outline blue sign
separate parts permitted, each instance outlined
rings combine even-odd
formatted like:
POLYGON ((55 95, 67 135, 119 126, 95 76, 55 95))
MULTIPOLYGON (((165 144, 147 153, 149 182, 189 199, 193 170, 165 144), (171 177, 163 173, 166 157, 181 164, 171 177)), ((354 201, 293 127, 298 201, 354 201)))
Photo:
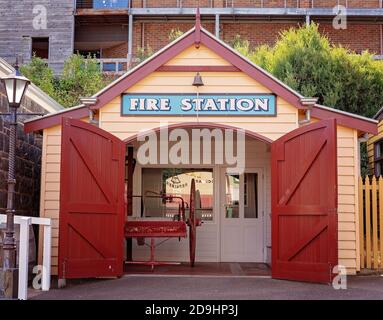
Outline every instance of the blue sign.
POLYGON ((197 98, 197 95, 183 95, 171 94, 167 95, 151 94, 124 94, 122 97, 122 115, 175 115, 179 116, 188 115, 215 115, 238 116, 272 116, 276 115, 276 96, 272 94, 236 94, 220 95, 200 94, 197 98))

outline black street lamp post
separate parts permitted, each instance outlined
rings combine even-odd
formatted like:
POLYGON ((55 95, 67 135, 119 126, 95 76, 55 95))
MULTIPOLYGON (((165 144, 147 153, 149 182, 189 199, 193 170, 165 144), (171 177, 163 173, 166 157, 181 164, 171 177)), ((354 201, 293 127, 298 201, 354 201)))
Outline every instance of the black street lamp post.
MULTIPOLYGON (((1 80, 4 85, 10 110, 10 113, 2 114, 11 117, 10 125, 9 146, 8 182, 7 203, 6 214, 7 216, 5 234, 3 241, 3 271, 2 269, 3 294, 5 298, 16 298, 17 279, 18 271, 16 268, 16 244, 14 234, 14 216, 15 214, 14 199, 16 179, 15 180, 16 144, 17 116, 20 115, 17 111, 20 105, 25 92, 30 82, 27 78, 23 77, 18 70, 18 65, 14 66, 16 70, 15 74, 10 75, 3 78, 1 80)), ((32 115, 30 114, 22 114, 25 115, 32 115)))

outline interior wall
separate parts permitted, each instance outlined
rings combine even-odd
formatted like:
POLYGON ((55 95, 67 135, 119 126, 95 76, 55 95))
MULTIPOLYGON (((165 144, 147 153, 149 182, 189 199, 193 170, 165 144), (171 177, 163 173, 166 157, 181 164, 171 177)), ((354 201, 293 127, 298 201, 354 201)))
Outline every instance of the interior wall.
MULTIPOLYGON (((195 168, 212 168, 214 181, 214 221, 205 222, 202 226, 197 228, 197 239, 196 262, 220 262, 221 240, 220 225, 224 211, 222 206, 223 200, 220 191, 221 177, 221 169, 227 167, 226 163, 220 165, 189 165, 184 167, 195 168)), ((261 208, 261 214, 263 215, 264 231, 263 243, 260 245, 265 249, 264 260, 258 262, 271 262, 271 188, 270 165, 270 148, 268 144, 251 138, 246 138, 245 150, 245 154, 241 154, 246 164, 246 169, 262 169, 264 184, 262 195, 263 208, 261 208)), ((188 239, 183 239, 179 242, 178 238, 168 240, 160 246, 156 248, 156 259, 162 261, 178 261, 185 262, 189 261, 189 244, 188 239)), ((141 165, 137 163, 134 174, 133 181, 134 181, 133 194, 137 195, 141 195, 142 187, 142 168, 154 168, 175 167, 171 164, 167 165, 141 165)), ((146 246, 138 246, 136 241, 133 239, 133 260, 148 260, 150 257, 150 249, 146 246)), ((136 198, 133 202, 133 214, 136 218, 140 217, 141 211, 140 199, 136 198)), ((160 242, 164 239, 156 239, 156 243, 160 242)), ((212 150, 215 146, 213 142, 212 150)), ((169 149, 171 148, 172 144, 170 144, 169 149)), ((236 143, 234 147, 236 150, 236 143)))

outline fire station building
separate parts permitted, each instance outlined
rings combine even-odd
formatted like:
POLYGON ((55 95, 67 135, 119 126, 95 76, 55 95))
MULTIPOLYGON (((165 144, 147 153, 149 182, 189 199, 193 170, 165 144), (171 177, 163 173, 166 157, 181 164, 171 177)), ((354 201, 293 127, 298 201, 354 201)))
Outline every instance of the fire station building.
MULTIPOLYGON (((125 221, 179 221, 179 205, 151 195, 168 195, 189 202, 190 185, 195 182, 196 192, 193 197, 193 209, 201 225, 196 232, 195 262, 258 262, 270 264, 273 278, 321 282, 330 282, 334 266, 344 265, 350 275, 359 271, 358 211, 359 137, 366 133, 377 133, 377 121, 316 104, 316 99, 302 96, 242 56, 203 28, 197 18, 195 27, 89 99, 83 99, 82 105, 29 121, 25 125, 25 132, 43 131, 43 145, 40 216, 53 218, 52 273, 63 279, 86 277, 122 276, 125 260, 147 260, 150 251, 138 241, 125 241, 125 221), (211 161, 197 161, 207 156, 206 149, 194 147, 193 131, 198 129, 214 136, 213 147, 224 146, 229 138, 238 152, 232 156, 245 166, 241 169, 235 168, 225 155, 226 151, 208 155, 211 161), (183 148, 172 148, 185 136, 190 138, 182 163, 161 160, 161 155, 173 156, 183 148), (148 132, 156 137, 158 158, 139 149, 149 142, 148 132)), ((156 261, 189 262, 189 241, 173 237, 156 248, 156 261)))

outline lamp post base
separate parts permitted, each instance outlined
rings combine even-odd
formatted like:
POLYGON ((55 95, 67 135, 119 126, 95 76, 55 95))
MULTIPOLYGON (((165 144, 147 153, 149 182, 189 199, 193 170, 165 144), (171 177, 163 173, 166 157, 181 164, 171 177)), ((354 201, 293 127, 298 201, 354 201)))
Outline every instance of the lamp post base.
POLYGON ((18 295, 18 270, 19 269, 16 268, 12 269, 8 269, 6 270, 0 269, 0 298, 11 299, 17 299, 18 295))

